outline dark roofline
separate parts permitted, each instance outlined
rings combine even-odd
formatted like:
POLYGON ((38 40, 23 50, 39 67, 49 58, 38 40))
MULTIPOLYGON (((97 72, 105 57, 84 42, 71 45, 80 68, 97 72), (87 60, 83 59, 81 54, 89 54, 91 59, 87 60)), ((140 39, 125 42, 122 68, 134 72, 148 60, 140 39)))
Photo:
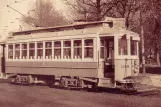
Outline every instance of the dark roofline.
POLYGON ((114 22, 110 21, 99 21, 95 22, 89 22, 78 24, 67 25, 61 26, 50 27, 42 28, 38 28, 36 29, 23 31, 13 32, 12 33, 13 37, 14 35, 29 34, 34 33, 39 31, 40 32, 50 32, 48 31, 52 32, 57 31, 62 31, 69 28, 73 29, 74 28, 79 28, 77 29, 84 27, 92 25, 102 24, 103 23, 107 23, 111 24, 114 22))

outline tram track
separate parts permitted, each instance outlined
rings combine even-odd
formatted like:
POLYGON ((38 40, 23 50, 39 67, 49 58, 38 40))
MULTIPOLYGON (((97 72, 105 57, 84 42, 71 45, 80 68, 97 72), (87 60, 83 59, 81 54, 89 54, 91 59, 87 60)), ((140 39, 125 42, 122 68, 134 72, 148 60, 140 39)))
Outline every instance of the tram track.
POLYGON ((108 93, 115 94, 119 94, 131 96, 137 96, 148 97, 152 97, 150 96, 155 97, 160 97, 161 95, 161 90, 159 87, 157 91, 151 92, 145 92, 143 93, 139 92, 141 93, 137 92, 129 93, 124 93, 119 90, 121 89, 109 88, 100 88, 96 90, 91 90, 93 89, 87 90, 89 89, 74 88, 70 88, 66 87, 66 89, 64 86, 64 88, 57 85, 53 86, 52 87, 47 85, 48 84, 43 83, 33 84, 34 85, 20 84, 13 83, 11 82, 12 80, 10 79, 0 79, 0 84, 2 84, 2 85, 7 83, 7 84, 19 86, 46 86, 50 88, 64 90, 78 91, 85 92, 101 93, 105 93, 110 94, 108 93))
POLYGON ((10 101, 8 103, 8 107, 16 107, 19 103, 20 105, 26 107, 27 105, 31 107, 37 106, 41 107, 45 106, 49 106, 64 107, 87 107, 91 106, 96 107, 108 107, 106 106, 115 107, 136 107, 140 106, 153 107, 159 107, 161 104, 160 102, 161 94, 144 96, 139 94, 131 95, 127 95, 119 93, 117 92, 119 91, 110 89, 105 91, 93 92, 82 91, 70 90, 55 88, 50 88, 46 86, 48 85, 42 84, 38 84, 34 86, 30 86, 18 85, 10 84, 6 82, 1 82, 0 87, 0 94, 1 92, 0 100, 0 104, 4 105, 4 107, 7 105, 6 101, 10 101), (10 105, 15 105, 13 106, 10 105))

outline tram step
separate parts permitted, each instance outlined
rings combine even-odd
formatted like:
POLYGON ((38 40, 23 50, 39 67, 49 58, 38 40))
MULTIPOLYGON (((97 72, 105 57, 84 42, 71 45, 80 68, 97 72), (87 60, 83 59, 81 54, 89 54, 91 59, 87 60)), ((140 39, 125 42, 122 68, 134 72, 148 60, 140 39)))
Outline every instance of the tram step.
POLYGON ((156 88, 152 88, 150 89, 144 89, 136 90, 136 91, 131 93, 131 94, 135 94, 143 96, 152 95, 154 95, 160 93, 160 90, 156 88))
POLYGON ((113 88, 114 87, 113 80, 112 78, 99 78, 99 81, 98 86, 100 87, 113 88))
POLYGON ((160 90, 156 88, 151 88, 147 89, 143 88, 145 89, 137 89, 137 92, 160 92, 160 90))

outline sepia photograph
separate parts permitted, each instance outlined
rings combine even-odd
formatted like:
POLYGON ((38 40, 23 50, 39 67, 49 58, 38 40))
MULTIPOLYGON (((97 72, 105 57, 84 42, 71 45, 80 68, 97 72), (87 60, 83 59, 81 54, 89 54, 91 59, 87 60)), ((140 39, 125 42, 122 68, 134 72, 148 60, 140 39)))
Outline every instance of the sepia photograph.
POLYGON ((0 107, 161 107, 161 0, 0 0, 0 107))

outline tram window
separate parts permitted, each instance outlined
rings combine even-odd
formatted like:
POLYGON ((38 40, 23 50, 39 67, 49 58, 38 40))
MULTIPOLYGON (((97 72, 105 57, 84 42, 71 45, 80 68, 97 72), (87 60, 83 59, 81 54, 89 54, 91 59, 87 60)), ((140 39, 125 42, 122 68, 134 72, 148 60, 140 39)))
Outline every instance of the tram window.
POLYGON ((84 58, 93 58, 93 39, 87 39, 85 40, 84 41, 84 58))
POLYGON ((87 39, 85 40, 84 41, 84 46, 93 46, 93 39, 87 39))
POLYGON ((22 54, 22 59, 27 59, 27 44, 22 44, 21 47, 22 45, 22 50, 21 48, 22 54))
POLYGON ((20 49, 20 44, 15 44, 15 49, 20 49))
POLYGON ((52 46, 52 42, 45 42, 45 47, 47 48, 51 48, 52 46))
POLYGON ((74 47, 81 47, 82 45, 82 41, 80 40, 75 40, 73 41, 74 43, 74 47))
POLYGON ((119 38, 118 41, 118 43, 119 55, 128 55, 128 51, 127 44, 128 46, 127 42, 127 39, 121 38, 119 38))
POLYGON ((87 47, 85 47, 85 51, 83 52, 85 52, 84 57, 87 58, 93 58, 93 48, 87 47))
POLYGON ((52 57, 52 42, 45 42, 45 59, 51 59, 52 57))
POLYGON ((74 51, 73 58, 76 59, 81 59, 82 57, 82 41, 80 40, 75 40, 73 41, 74 45, 74 51))
POLYGON ((20 59, 20 44, 15 44, 15 59, 20 59))
POLYGON ((61 47, 61 42, 59 41, 55 41, 54 43, 54 47, 61 47))
POLYGON ((29 46, 30 49, 35 49, 35 43, 30 43, 29 46))
POLYGON ((13 59, 13 45, 8 45, 8 59, 13 59))
POLYGON ((61 41, 55 41, 54 44, 54 59, 61 59, 61 41))
POLYGON ((114 42, 113 41, 109 41, 109 47, 108 51, 109 51, 108 55, 110 59, 113 59, 114 55, 114 42))
POLYGON ((71 47, 71 41, 63 41, 63 47, 71 47))
POLYGON ((35 43, 29 43, 29 57, 30 59, 34 59, 35 55, 35 43))
POLYGON ((100 42, 100 58, 104 58, 104 39, 101 39, 100 42))
POLYGON ((37 59, 43 59, 43 43, 41 42, 39 43, 37 43, 37 59))
POLYGON ((63 41, 63 58, 66 59, 70 59, 71 57, 71 41, 63 41))
POLYGON ((27 44, 22 44, 22 49, 27 49, 27 44))
POLYGON ((130 41, 131 43, 131 55, 137 55, 137 41, 132 40, 130 41))

